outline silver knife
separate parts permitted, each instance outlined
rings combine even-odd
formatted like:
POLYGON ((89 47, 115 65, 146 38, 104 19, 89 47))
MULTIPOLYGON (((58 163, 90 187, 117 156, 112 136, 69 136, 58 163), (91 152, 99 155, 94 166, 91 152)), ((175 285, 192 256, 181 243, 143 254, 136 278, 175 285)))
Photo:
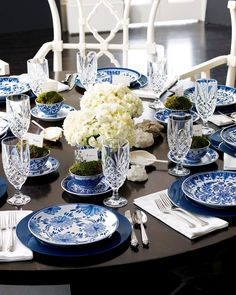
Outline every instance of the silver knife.
POLYGON ((130 210, 126 210, 125 212, 125 216, 129 221, 131 225, 132 232, 131 233, 131 246, 136 247, 137 247, 139 243, 134 230, 133 221, 130 210))

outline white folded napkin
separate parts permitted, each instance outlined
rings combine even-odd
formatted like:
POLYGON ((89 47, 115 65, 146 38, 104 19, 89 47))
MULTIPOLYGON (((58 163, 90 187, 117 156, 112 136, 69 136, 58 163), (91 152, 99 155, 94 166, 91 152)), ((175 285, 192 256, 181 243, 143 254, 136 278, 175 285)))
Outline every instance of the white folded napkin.
POLYGON ((227 125, 233 123, 233 122, 232 118, 228 117, 227 115, 221 114, 215 114, 211 116, 208 120, 208 121, 213 123, 214 124, 218 126, 222 126, 227 125))
MULTIPOLYGON (((69 86, 62 83, 58 81, 52 79, 48 79, 47 84, 45 87, 45 91, 49 91, 52 90, 60 92, 65 91, 69 89, 69 86)), ((19 75, 19 80, 22 82, 28 83, 28 74, 24 73, 24 74, 19 75)))
MULTIPOLYGON (((141 98, 148 98, 155 99, 156 97, 156 95, 153 90, 152 90, 150 85, 148 85, 140 89, 137 89, 131 90, 141 98)), ((167 81, 164 88, 163 89, 162 94, 164 94, 169 88, 173 88, 171 86, 177 81, 177 77, 170 77, 167 81)))
MULTIPOLYGON (((174 229, 190 239, 194 239, 198 237, 202 236, 206 234, 226 227, 229 225, 227 221, 214 217, 202 216, 195 214, 195 216, 199 216, 203 220, 208 222, 208 225, 202 226, 194 221, 186 215, 182 215, 187 219, 197 225, 193 228, 189 227, 186 222, 182 221, 177 217, 173 214, 169 214, 163 213, 157 208, 155 201, 158 197, 160 192, 167 192, 165 189, 164 191, 158 192, 153 193, 142 197, 136 198, 133 203, 138 206, 163 222, 174 229)), ((183 213, 178 212, 179 215, 183 213)))
MULTIPOLYGON (((4 262, 9 261, 16 261, 31 260, 33 257, 33 252, 28 248, 24 245, 21 242, 15 234, 15 242, 16 242, 15 246, 15 250, 11 252, 7 250, 8 242, 10 237, 11 231, 11 230, 7 228, 7 229, 2 231, 3 235, 3 251, 0 251, 0 261, 4 262)), ((17 222, 18 222, 23 218, 32 212, 33 211, 27 210, 20 210, 18 211, 14 211, 17 215, 17 222)), ((0 211, 0 217, 3 216, 5 217, 6 225, 7 225, 9 213, 11 211, 0 211)))
POLYGON ((236 170, 236 157, 234 157, 228 154, 224 153, 224 168, 222 169, 227 170, 236 170))

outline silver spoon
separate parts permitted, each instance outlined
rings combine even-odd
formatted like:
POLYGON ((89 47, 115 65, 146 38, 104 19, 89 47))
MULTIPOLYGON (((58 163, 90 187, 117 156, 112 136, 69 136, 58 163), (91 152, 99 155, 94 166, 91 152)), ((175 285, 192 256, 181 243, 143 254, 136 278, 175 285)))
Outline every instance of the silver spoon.
POLYGON ((147 215, 142 211, 138 209, 136 209, 134 215, 134 219, 136 223, 140 224, 141 229, 141 233, 142 241, 143 245, 148 245, 149 242, 148 239, 144 225, 147 221, 147 215))

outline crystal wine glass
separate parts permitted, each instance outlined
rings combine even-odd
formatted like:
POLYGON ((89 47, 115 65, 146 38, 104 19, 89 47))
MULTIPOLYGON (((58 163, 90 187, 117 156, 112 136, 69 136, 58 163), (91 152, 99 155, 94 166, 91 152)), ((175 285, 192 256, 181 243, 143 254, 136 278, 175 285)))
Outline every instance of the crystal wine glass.
POLYGON ((127 140, 113 139, 108 139, 103 141, 102 148, 102 160, 103 172, 105 179, 105 181, 109 184, 113 191, 113 193, 111 197, 104 199, 103 203, 107 206, 116 208, 125 206, 129 202, 123 197, 118 194, 118 190, 123 184, 126 178, 129 166, 129 143, 127 140))
POLYGON ((164 106, 161 100, 160 101, 160 96, 164 88, 164 86, 167 80, 167 75, 166 60, 165 56, 161 58, 157 57, 154 61, 149 61, 148 68, 148 76, 150 85, 152 89, 155 93, 156 95, 155 100, 151 103, 148 106, 156 110, 163 109, 164 106))
POLYGON ((209 127, 208 124, 208 120, 210 116, 212 116, 215 110, 217 101, 217 80, 213 79, 197 79, 195 83, 195 106, 199 115, 201 118, 203 122, 202 133, 204 135, 208 135, 214 132, 215 131, 214 129, 209 127))
POLYGON ((30 110, 30 100, 28 95, 22 94, 18 94, 20 95, 16 95, 8 96, 6 99, 6 112, 7 112, 10 124, 10 128, 12 132, 17 138, 22 139, 25 134, 28 130, 30 123, 30 117, 31 119, 30 110))
POLYGON ((96 81, 97 73, 97 57, 96 52, 92 51, 88 52, 87 56, 84 56, 81 51, 78 51, 76 54, 77 70, 78 76, 83 87, 87 90, 90 85, 94 85, 96 81))
POLYGON ((168 173, 174 176, 184 176, 190 173, 189 169, 183 167, 182 162, 183 159, 187 154, 190 148, 192 140, 192 136, 193 124, 192 115, 180 112, 175 112, 170 115, 168 119, 167 130, 167 138, 170 151, 172 158, 178 163, 175 167, 168 169, 168 173))
POLYGON ((2 140, 2 160, 4 171, 6 175, 8 180, 14 187, 16 191, 12 197, 7 200, 7 204, 8 203, 15 206, 22 206, 29 202, 30 202, 31 198, 21 193, 21 187, 25 182, 28 176, 29 170, 30 156, 29 145, 27 141, 20 141, 15 137, 8 137, 2 140))
POLYGON ((27 60, 27 70, 29 82, 29 84, 34 94, 37 96, 42 92, 43 92, 43 85, 48 81, 49 75, 48 60, 45 58, 33 58, 35 59, 31 59, 27 60))

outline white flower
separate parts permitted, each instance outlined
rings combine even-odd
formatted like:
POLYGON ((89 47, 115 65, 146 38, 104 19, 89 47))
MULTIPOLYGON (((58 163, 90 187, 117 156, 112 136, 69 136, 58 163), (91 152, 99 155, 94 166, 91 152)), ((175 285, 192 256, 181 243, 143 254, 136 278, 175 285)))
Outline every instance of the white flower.
POLYGON ((137 117, 141 115, 143 111, 143 105, 141 99, 127 87, 120 84, 115 85, 108 83, 98 83, 89 88, 84 94, 85 95, 81 98, 80 105, 81 109, 92 109, 96 108, 104 103, 114 103, 123 106, 132 118, 137 117))
POLYGON ((63 128, 65 137, 68 143, 73 146, 77 145, 86 146, 91 146, 96 148, 101 149, 101 143, 102 139, 112 138, 127 139, 129 142, 130 146, 132 146, 135 138, 134 133, 134 123, 131 117, 124 107, 118 104, 112 103, 105 103, 100 105, 95 109, 82 109, 78 111, 69 112, 67 116, 64 121, 63 128))

